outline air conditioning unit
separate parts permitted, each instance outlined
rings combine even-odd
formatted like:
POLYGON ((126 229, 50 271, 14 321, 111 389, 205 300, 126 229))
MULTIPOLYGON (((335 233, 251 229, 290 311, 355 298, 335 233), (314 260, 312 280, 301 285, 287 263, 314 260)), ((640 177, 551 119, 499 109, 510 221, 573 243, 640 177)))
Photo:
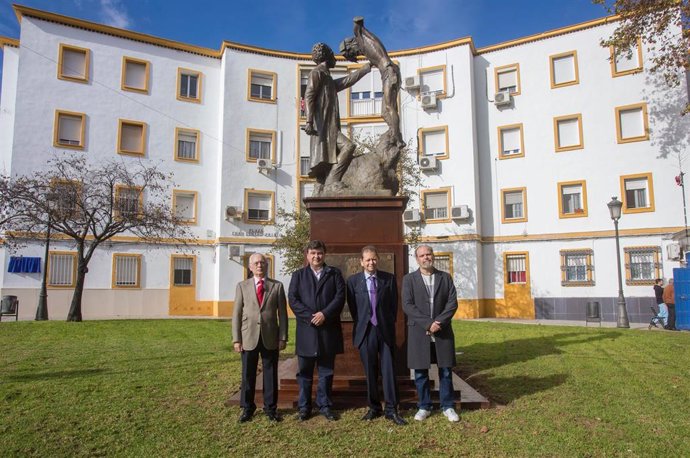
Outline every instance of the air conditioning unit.
POLYGON ((511 101, 511 98, 510 91, 500 91, 495 94, 494 98, 494 102, 496 106, 503 106, 510 105, 511 101))
POLYGON ((668 260, 680 260, 680 254, 681 250, 680 248, 680 244, 676 243, 671 244, 667 245, 666 250, 667 248, 667 256, 668 260))
POLYGON ((420 86, 420 78, 418 74, 412 76, 406 77, 404 81, 404 85, 405 89, 409 90, 418 89, 420 86))
POLYGON ((234 206, 227 206, 225 210, 225 217, 226 221, 230 221, 232 219, 240 219, 242 216, 242 209, 238 207, 234 206))
POLYGON ((257 166, 257 168, 259 171, 271 169, 273 166, 270 159, 259 158, 256 162, 257 166))
POLYGON ((229 259, 240 258, 244 256, 245 250, 243 245, 228 245, 228 251, 229 259))
POLYGON ((419 162, 420 168, 423 171, 433 171, 437 169, 438 167, 438 161, 436 158, 432 157, 422 157, 419 162))
POLYGON ((436 108, 437 106, 437 100, 436 93, 426 93, 428 94, 423 94, 421 97, 421 106, 425 109, 436 108))
POLYGON ((421 215, 419 210, 417 209, 411 209, 409 210, 405 210, 403 214, 403 221, 406 223, 413 223, 420 222, 421 220, 421 215))
POLYGON ((453 206, 451 209, 451 218, 454 220, 461 220, 468 219, 469 217, 469 209, 467 205, 461 205, 457 206, 453 206))

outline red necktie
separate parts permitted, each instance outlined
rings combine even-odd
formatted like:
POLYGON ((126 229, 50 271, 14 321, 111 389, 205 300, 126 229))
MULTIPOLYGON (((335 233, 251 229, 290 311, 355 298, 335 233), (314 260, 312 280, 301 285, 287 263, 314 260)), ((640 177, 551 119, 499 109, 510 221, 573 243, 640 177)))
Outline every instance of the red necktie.
POLYGON ((261 307, 264 297, 264 283, 263 279, 258 280, 257 289, 257 297, 259 302, 259 306, 261 307))

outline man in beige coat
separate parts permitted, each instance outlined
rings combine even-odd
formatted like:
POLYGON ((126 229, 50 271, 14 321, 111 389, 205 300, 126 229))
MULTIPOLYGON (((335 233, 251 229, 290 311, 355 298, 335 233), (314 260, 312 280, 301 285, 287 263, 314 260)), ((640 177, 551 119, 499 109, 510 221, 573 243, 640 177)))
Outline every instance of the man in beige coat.
POLYGON ((251 419, 256 408, 254 401, 258 358, 262 358, 264 411, 270 421, 281 421, 276 412, 278 391, 278 361, 279 351, 284 349, 287 341, 288 327, 285 291, 281 282, 266 277, 267 262, 261 253, 253 253, 249 260, 249 268, 254 276, 237 284, 232 323, 234 351, 241 353, 242 365, 242 376, 240 404, 242 411, 239 421, 246 422, 251 419))

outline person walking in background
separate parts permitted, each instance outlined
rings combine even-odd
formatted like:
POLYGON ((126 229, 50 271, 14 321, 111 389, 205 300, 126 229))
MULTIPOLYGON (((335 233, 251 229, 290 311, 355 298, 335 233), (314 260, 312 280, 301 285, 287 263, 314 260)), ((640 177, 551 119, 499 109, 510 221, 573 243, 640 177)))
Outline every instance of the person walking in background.
POLYGON ((661 319, 661 323, 664 328, 668 322, 668 309, 664 302, 663 297, 663 293, 664 289, 663 284, 663 279, 658 277, 655 281, 654 288, 655 297, 659 312, 657 316, 661 319))
POLYGON ((668 280, 668 285, 664 288, 663 293, 663 301, 666 305, 668 309, 668 322, 664 329, 676 331, 675 322, 675 303, 673 279, 672 278, 668 280))

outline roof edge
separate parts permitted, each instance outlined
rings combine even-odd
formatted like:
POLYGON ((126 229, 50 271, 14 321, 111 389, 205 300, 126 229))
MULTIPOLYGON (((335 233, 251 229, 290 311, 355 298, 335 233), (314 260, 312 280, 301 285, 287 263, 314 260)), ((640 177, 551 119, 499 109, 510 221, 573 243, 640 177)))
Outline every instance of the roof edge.
POLYGON ((0 49, 2 49, 6 46, 17 47, 17 49, 20 45, 20 41, 17 39, 10 38, 8 37, 0 36, 0 49))

